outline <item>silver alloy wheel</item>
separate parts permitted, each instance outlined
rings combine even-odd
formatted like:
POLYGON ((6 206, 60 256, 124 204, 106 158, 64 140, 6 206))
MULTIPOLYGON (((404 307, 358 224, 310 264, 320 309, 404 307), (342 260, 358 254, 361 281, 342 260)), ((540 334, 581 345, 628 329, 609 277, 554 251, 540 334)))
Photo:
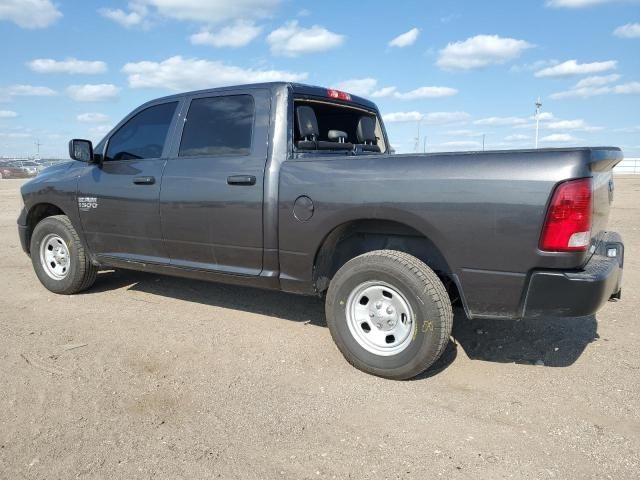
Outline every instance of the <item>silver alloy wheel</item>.
POLYGON ((395 355, 405 350, 410 343, 416 331, 416 321, 409 303, 402 293, 397 289, 389 284, 379 281, 368 281, 359 285, 352 291, 347 300, 346 311, 347 323, 351 334, 361 347, 374 354, 382 356, 388 356, 395 355))
POLYGON ((44 270, 48 276, 55 280, 63 280, 68 274, 71 261, 68 248, 64 240, 56 234, 47 234, 41 242, 40 251, 40 260, 44 270))

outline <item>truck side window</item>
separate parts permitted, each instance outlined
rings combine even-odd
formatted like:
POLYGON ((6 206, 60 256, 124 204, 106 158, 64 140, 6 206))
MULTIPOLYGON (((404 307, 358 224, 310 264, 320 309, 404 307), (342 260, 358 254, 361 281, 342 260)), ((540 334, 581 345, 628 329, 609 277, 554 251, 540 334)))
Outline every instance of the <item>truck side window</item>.
POLYGON ((252 132, 255 108, 253 97, 249 95, 233 95, 193 99, 187 115, 179 151, 179 156, 212 156, 249 155, 251 148, 252 132))
POLYGON ((138 113, 130 119, 110 137, 105 160, 145 159, 161 157, 169 128, 178 102, 171 102, 150 107, 138 113))

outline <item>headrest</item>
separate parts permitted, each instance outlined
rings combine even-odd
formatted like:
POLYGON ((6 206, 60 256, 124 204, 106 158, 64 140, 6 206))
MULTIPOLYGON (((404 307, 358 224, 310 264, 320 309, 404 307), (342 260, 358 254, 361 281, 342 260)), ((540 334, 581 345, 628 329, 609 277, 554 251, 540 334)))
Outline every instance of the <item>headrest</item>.
POLYGON ((315 113, 311 107, 302 105, 304 106, 298 106, 296 110, 296 114, 300 135, 302 138, 311 137, 317 137, 319 133, 317 121, 315 113))
POLYGON ((346 141, 347 136, 348 136, 346 132, 338 130, 329 130, 328 133, 328 139, 332 141, 338 142, 342 142, 346 141))
POLYGON ((374 119, 368 116, 362 116, 359 121, 357 127, 357 132, 356 132, 359 143, 371 144, 376 144, 375 127, 375 123, 374 119))

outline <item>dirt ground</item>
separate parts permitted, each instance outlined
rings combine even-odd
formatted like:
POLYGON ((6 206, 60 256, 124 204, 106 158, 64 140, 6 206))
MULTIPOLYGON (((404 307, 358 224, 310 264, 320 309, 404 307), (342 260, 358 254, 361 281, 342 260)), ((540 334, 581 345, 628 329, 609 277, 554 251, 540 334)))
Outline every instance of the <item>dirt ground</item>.
POLYGON ((56 296, 40 285, 19 245, 15 223, 21 204, 18 181, 0 180, 0 479, 141 478, 193 479, 198 478, 288 479, 481 478, 637 478, 640 467, 640 252, 640 177, 616 179, 617 191, 610 227, 622 233, 627 247, 623 301, 607 304, 596 318, 554 319, 514 322, 494 320, 469 321, 457 312, 454 327, 455 338, 436 369, 411 382, 393 382, 370 376, 351 368, 335 348, 323 320, 323 305, 318 299, 124 271, 101 273, 94 289, 77 296, 56 296))

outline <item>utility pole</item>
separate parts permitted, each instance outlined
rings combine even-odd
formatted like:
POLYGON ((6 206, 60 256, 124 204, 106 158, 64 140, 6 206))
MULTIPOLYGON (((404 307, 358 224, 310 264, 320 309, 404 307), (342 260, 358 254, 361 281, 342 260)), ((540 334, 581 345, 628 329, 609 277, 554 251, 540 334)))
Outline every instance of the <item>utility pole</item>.
POLYGON ((485 136, 487 135, 483 134, 482 137, 482 150, 484 153, 485 149, 485 136))
POLYGON ((426 153, 427 147, 427 137, 425 134, 423 144, 423 153, 426 153))
POLYGON ((40 157, 40 146, 43 145, 39 142, 39 138, 38 140, 37 138, 35 144, 37 148, 36 158, 39 159, 40 157))
POLYGON ((540 111, 542 106, 542 102, 539 96, 535 104, 536 108, 535 113, 536 126, 535 137, 535 148, 538 149, 539 126, 539 121, 540 111))
POLYGON ((415 141, 414 149, 415 153, 419 153, 420 133, 420 126, 422 120, 421 117, 418 121, 417 119, 417 135, 415 141))

